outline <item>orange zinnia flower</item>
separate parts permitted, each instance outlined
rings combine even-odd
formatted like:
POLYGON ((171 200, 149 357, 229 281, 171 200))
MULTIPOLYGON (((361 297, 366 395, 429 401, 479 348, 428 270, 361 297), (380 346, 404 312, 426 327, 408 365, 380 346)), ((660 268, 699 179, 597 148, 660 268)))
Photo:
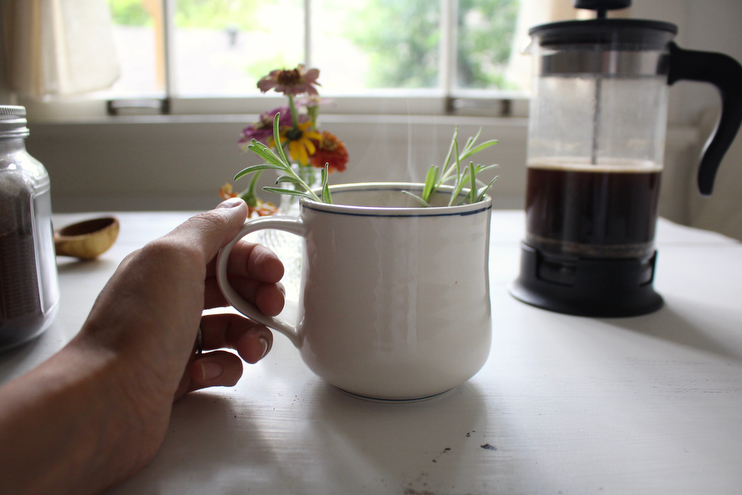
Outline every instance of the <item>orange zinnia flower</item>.
POLYGON ((238 196, 233 190, 231 184, 227 183, 226 183, 220 188, 219 192, 219 196, 223 199, 226 200, 238 196))
POLYGON ((322 131, 320 139, 316 141, 316 151, 310 158, 311 165, 318 168, 323 168, 327 163, 329 172, 337 171, 342 172, 346 169, 346 165, 349 159, 347 150, 343 142, 338 139, 335 135, 326 131, 322 131))
POLYGON ((263 201, 251 192, 247 191, 243 192, 243 197, 234 192, 231 184, 226 183, 219 189, 219 196, 224 200, 236 197, 241 197, 248 205, 248 218, 252 217, 255 212, 259 217, 271 215, 277 212, 277 207, 271 203, 263 201))
POLYGON ((269 202, 264 202, 258 198, 256 207, 248 207, 249 209, 248 218, 251 218, 254 211, 260 217, 264 216, 268 216, 277 213, 277 207, 269 202))

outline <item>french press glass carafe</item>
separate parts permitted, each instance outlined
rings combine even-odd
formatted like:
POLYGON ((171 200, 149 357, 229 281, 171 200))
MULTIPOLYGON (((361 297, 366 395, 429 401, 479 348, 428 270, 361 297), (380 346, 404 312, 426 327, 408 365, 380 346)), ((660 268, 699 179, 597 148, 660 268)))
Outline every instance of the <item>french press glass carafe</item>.
POLYGON ((700 193, 710 195, 719 163, 734 138, 742 120, 742 66, 727 55, 681 49, 672 41, 678 27, 659 21, 605 18, 605 10, 628 7, 631 0, 575 0, 575 7, 598 10, 597 20, 554 22, 530 29, 535 66, 534 85, 529 120, 526 207, 526 235, 522 245, 521 274, 511 287, 511 294, 524 302, 561 313, 603 317, 633 316, 653 312, 662 306, 662 297, 652 288, 657 257, 654 241, 665 140, 669 85, 683 79, 713 83, 722 92, 722 112, 719 124, 704 150, 698 174, 700 193))

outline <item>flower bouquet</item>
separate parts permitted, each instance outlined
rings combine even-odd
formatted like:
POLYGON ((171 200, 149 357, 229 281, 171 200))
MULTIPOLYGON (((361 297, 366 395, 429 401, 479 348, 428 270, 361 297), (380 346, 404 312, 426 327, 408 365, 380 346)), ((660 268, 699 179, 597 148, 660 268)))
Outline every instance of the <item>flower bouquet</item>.
POLYGON ((254 174, 247 188, 239 193, 233 192, 231 185, 227 183, 220 189, 220 196, 225 199, 238 196, 245 200, 250 210, 250 215, 266 216, 278 212, 287 213, 294 202, 296 191, 309 190, 319 185, 322 175, 345 170, 349 157, 344 143, 335 135, 327 131, 320 131, 317 123, 321 101, 317 90, 319 70, 315 68, 307 70, 301 63, 294 69, 274 70, 259 80, 257 87, 264 93, 273 90, 286 96, 289 105, 273 109, 260 115, 258 122, 253 123, 244 128, 237 143, 244 152, 258 145, 267 150, 276 150, 283 157, 287 175, 278 178, 277 184, 284 184, 286 187, 265 187, 264 190, 282 195, 280 210, 271 203, 262 201, 256 194, 256 183, 262 171, 269 167, 252 168, 254 174))

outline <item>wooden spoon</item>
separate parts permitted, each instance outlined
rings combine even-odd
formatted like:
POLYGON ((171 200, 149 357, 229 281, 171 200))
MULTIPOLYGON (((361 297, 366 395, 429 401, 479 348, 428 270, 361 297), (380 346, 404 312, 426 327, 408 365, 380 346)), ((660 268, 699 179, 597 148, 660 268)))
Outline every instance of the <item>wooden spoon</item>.
POLYGON ((114 217, 102 217, 69 225, 55 232, 54 237, 56 254, 88 260, 94 259, 109 249, 117 238, 119 231, 119 221, 114 217))

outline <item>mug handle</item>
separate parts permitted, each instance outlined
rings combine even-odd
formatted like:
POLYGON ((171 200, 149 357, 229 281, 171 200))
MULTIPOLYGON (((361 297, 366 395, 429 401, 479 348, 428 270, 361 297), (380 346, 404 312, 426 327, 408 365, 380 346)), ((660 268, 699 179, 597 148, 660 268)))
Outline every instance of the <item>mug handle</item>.
POLYGON ((301 339, 296 327, 277 317, 268 316, 263 313, 253 304, 247 301, 235 291, 229 283, 227 275, 227 264, 230 253, 239 240, 248 234, 259 230, 270 229, 280 230, 304 237, 306 233, 305 223, 300 219, 288 217, 265 217, 246 222, 235 238, 218 252, 216 266, 216 275, 219 288, 227 301, 236 309, 250 319, 280 332, 290 339, 296 348, 301 348, 301 339))
POLYGON ((686 80, 711 83, 719 90, 722 102, 722 112, 716 128, 704 146, 697 177, 699 190, 703 196, 711 195, 717 170, 724 155, 733 141, 742 121, 742 65, 733 58, 725 54, 681 49, 674 42, 670 42, 670 65, 667 84, 671 85, 680 80, 686 80))

